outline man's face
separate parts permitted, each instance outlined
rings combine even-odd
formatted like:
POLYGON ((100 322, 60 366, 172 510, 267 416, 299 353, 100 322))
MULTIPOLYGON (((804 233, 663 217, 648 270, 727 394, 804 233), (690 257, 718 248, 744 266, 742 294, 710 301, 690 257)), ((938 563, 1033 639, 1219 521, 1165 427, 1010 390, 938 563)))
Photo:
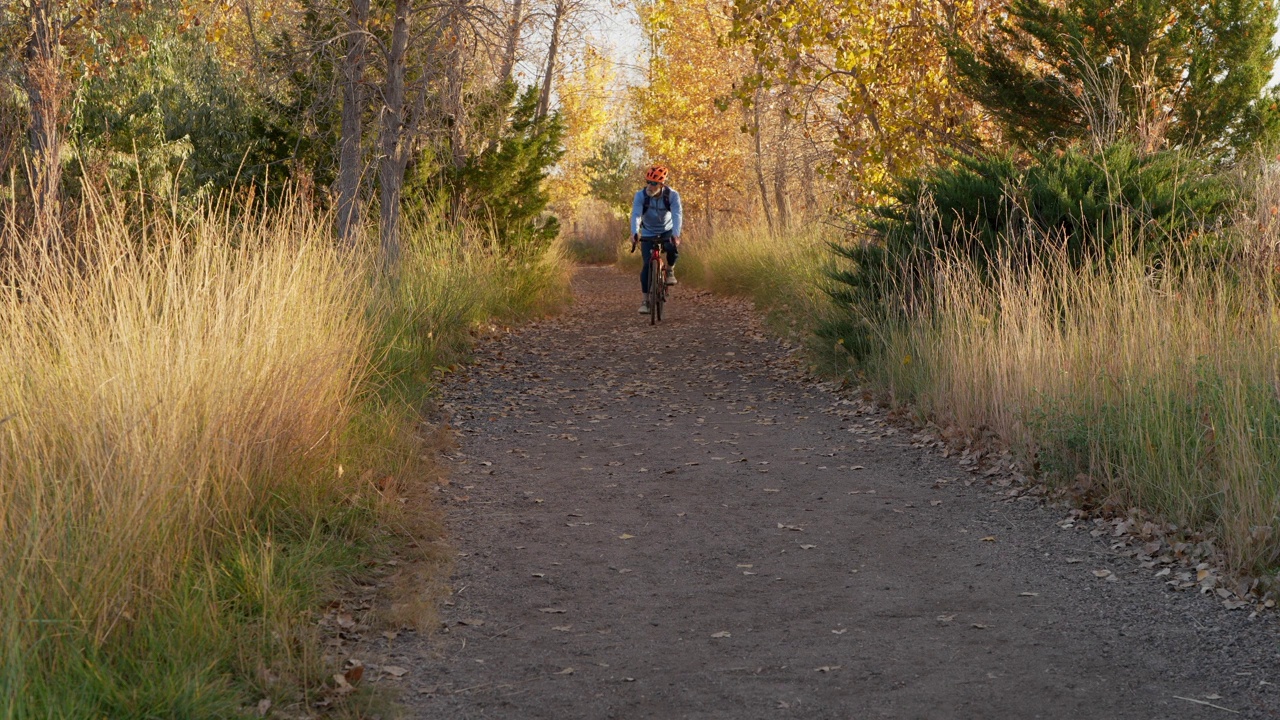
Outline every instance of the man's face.
POLYGON ((648 182, 645 189, 646 193, 650 196, 656 196, 659 192, 662 186, 661 183, 648 182))

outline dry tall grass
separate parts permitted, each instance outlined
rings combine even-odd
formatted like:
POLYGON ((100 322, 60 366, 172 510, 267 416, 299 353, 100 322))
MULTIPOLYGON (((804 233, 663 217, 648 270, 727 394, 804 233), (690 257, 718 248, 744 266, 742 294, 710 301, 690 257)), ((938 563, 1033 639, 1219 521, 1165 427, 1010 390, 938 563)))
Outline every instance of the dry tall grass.
MULTIPOLYGON (((996 282, 979 279, 976 268, 959 261, 943 264, 929 283, 933 296, 922 306, 915 300, 893 316, 900 320, 876 329, 883 347, 859 366, 866 382, 941 424, 976 434, 989 431, 1003 438, 1053 478, 1074 484, 1083 475, 1098 499, 1155 512, 1187 530, 1209 532, 1235 569, 1261 573, 1280 563, 1280 305, 1274 271, 1280 245, 1280 170, 1266 165, 1252 178, 1254 202, 1234 227, 1243 265, 1223 265, 1220 260, 1186 263, 1177 271, 1154 272, 1137 260, 1078 270, 1062 259, 1045 261, 1033 268, 999 273, 996 282)), ((759 306, 781 315, 785 326, 811 329, 829 309, 820 289, 828 261, 823 232, 773 239, 765 231, 741 231, 689 242, 680 262, 682 277, 718 292, 753 297, 759 306)))
POLYGON ((613 208, 599 200, 589 199, 581 202, 572 216, 563 224, 560 242, 567 256, 578 262, 589 263, 613 263, 618 257, 618 251, 630 236, 627 216, 619 217, 613 208))
POLYGON ((184 564, 203 549, 243 533, 256 508, 284 485, 317 481, 369 373, 372 334, 364 316, 369 283, 331 248, 326 229, 307 214, 287 209, 277 214, 205 215, 182 224, 154 215, 145 237, 133 231, 123 206, 95 211, 78 236, 96 251, 89 271, 38 270, 0 294, 0 414, 0 573, 7 579, 0 587, 0 686, 12 700, 35 679, 22 676, 36 654, 55 678, 69 637, 99 648, 169 593, 184 564))
MULTIPOLYGON (((814 323, 827 314, 830 308, 822 289, 825 283, 824 272, 834 261, 827 244, 834 239, 834 232, 826 226, 809 225, 794 228, 775 236, 758 227, 743 227, 723 230, 707 237, 691 237, 684 240, 676 269, 679 280, 720 294, 750 298, 759 310, 765 313, 776 330, 799 337, 814 328, 814 323)), ((639 272, 637 256, 620 257, 620 266, 639 272)))
POLYGON ((281 703, 306 703, 297 690, 326 678, 314 626, 305 616, 337 566, 360 561, 352 551, 377 520, 360 467, 398 460, 366 444, 382 442, 417 421, 416 409, 403 401, 423 397, 436 359, 456 360, 476 326, 496 316, 511 321, 547 310, 565 295, 563 265, 544 253, 514 260, 483 241, 464 243, 431 225, 407 229, 403 271, 394 285, 371 281, 369 258, 342 254, 333 247, 327 220, 293 205, 276 211, 208 209, 178 219, 159 213, 134 214, 123 204, 107 201, 86 212, 75 237, 94 254, 75 268, 51 266, 10 273, 0 296, 0 503, 0 717, 229 717, 265 696, 281 703))
POLYGON ((1195 264, 1176 273, 1152 273, 1135 261, 1103 269, 1072 270, 1062 262, 1048 262, 1025 272, 1004 271, 993 285, 985 285, 961 262, 944 266, 935 278, 931 303, 907 323, 886 331, 886 349, 866 367, 873 382, 912 403, 944 425, 993 431, 1069 482, 1083 472, 1105 498, 1155 511, 1184 527, 1212 529, 1232 563, 1239 569, 1262 570, 1280 559, 1280 361, 1280 315, 1274 284, 1266 274, 1226 272, 1195 264))

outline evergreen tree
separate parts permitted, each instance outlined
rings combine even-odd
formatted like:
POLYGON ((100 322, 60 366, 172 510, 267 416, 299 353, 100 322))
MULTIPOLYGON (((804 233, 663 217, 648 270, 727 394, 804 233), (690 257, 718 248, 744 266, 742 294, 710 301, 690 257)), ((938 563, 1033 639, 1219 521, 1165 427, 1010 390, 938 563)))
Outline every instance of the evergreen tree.
POLYGON ((493 143, 469 159, 464 166, 452 174, 450 185, 465 212, 475 217, 492 223, 499 239, 505 249, 519 249, 530 243, 554 239, 559 231, 558 220, 546 212, 549 199, 542 182, 563 153, 562 143, 563 126, 557 113, 538 117, 538 91, 532 86, 515 98, 515 84, 508 81, 504 99, 510 114, 510 122, 493 143))
POLYGON ((1096 134, 1103 114, 1126 130, 1159 136, 1176 147, 1202 147, 1220 155, 1272 138, 1278 125, 1277 95, 1266 88, 1278 51, 1271 44, 1278 8, 1273 0, 1014 0, 998 34, 977 48, 952 37, 948 48, 963 90, 984 106, 1015 140, 1029 145, 1096 134))

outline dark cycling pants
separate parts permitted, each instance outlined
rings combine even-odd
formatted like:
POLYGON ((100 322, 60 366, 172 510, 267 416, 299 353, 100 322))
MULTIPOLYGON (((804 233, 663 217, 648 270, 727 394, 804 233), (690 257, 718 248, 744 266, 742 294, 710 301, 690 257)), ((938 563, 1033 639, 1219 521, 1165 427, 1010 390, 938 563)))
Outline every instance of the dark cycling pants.
POLYGON ((678 257, 678 249, 673 240, 673 233, 667 232, 660 236, 641 239, 641 249, 643 261, 640 279, 643 292, 647 293, 649 289, 649 257, 656 241, 661 241, 664 252, 665 250, 668 268, 674 266, 678 257))

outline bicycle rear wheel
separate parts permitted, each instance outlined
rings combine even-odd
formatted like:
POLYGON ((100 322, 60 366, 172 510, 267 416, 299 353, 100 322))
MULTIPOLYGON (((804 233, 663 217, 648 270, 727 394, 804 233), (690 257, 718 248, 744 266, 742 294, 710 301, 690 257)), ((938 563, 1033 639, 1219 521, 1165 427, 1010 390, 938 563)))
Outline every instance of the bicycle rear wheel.
POLYGON ((660 280, 657 292, 656 313, 656 318, 658 322, 661 322, 663 318, 663 312, 668 289, 665 283, 665 277, 660 280))

